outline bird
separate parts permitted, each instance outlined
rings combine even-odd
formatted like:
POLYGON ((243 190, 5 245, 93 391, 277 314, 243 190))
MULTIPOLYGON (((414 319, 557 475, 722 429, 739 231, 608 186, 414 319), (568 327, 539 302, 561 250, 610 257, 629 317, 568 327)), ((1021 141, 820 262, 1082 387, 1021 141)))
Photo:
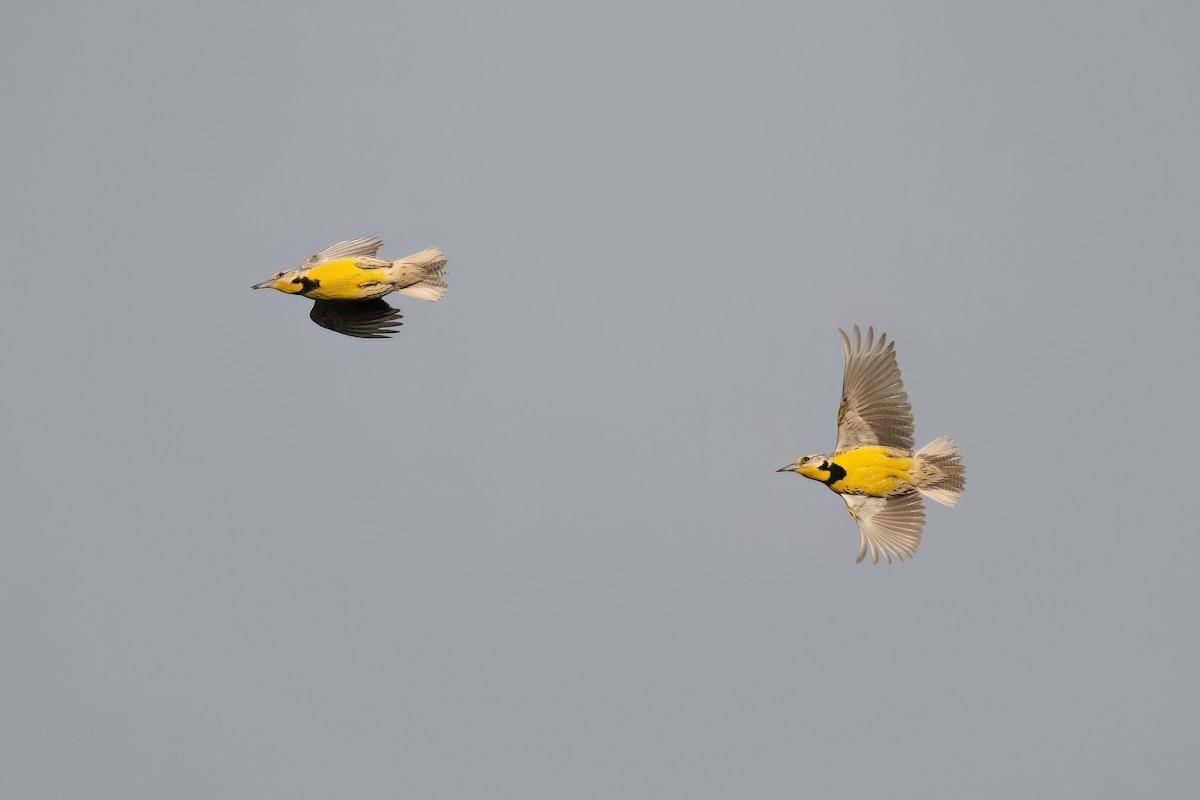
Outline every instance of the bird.
POLYGON ((802 456, 776 472, 792 472, 823 483, 843 498, 860 531, 860 546, 856 562, 862 562, 869 551, 873 564, 882 555, 888 563, 915 555, 926 520, 922 495, 946 506, 956 506, 965 486, 965 466, 952 438, 942 435, 914 453, 914 428, 912 411, 896 359, 894 345, 883 332, 876 341, 872 327, 868 327, 865 343, 856 324, 853 339, 840 329, 845 358, 842 396, 837 416, 838 434, 833 453, 802 456))
POLYGON ((375 339, 391 337, 402 324, 400 312, 381 298, 395 292, 429 301, 440 300, 448 288, 444 278, 445 257, 439 248, 431 247, 397 261, 382 259, 375 256, 383 243, 379 238, 366 237, 336 243, 311 256, 300 264, 299 268, 280 272, 268 279, 252 286, 253 289, 272 288, 284 293, 305 296, 315 301, 309 316, 317 325, 348 336, 375 339))

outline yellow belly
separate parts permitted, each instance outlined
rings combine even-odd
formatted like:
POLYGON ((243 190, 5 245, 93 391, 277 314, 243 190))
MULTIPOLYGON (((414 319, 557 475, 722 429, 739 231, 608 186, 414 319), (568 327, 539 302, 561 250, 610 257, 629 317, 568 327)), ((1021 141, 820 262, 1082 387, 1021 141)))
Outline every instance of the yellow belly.
POLYGON ((833 455, 832 462, 846 471, 845 476, 828 485, 836 492, 844 494, 853 494, 883 497, 906 493, 913 488, 911 473, 913 460, 901 451, 877 446, 865 446, 833 455))
POLYGON ((385 268, 363 269, 356 266, 356 259, 346 258, 322 263, 310 269, 305 275, 308 279, 318 282, 318 286, 305 294, 308 297, 321 300, 358 300, 379 297, 392 291, 385 268), (363 283, 371 284, 364 288, 363 283))

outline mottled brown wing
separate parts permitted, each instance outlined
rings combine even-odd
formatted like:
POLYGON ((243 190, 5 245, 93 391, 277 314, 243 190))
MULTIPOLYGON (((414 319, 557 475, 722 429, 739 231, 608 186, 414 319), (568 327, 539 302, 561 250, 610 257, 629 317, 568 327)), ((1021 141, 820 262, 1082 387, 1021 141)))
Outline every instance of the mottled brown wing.
POLYGON ((925 509, 920 495, 916 491, 908 494, 884 498, 861 495, 841 495, 857 523, 860 533, 860 547, 856 562, 861 562, 869 550, 872 563, 877 563, 881 553, 889 564, 894 556, 901 560, 914 555, 919 544, 925 521, 925 509))
POLYGON ((342 258, 359 257, 374 257, 383 243, 380 239, 373 237, 365 237, 336 243, 311 256, 300 264, 300 269, 307 269, 317 264, 342 258))
POLYGON ((387 338, 394 334, 402 324, 400 312, 381 299, 359 301, 315 300, 310 316, 315 323, 323 327, 348 336, 363 338, 387 338))
POLYGON ((844 331, 840 331, 845 351, 845 368, 842 398, 838 413, 838 434, 835 453, 865 445, 877 445, 911 451, 914 444, 913 418, 907 395, 904 389, 892 342, 888 342, 885 334, 874 340, 873 328, 868 328, 865 344, 856 324, 853 343, 844 331))

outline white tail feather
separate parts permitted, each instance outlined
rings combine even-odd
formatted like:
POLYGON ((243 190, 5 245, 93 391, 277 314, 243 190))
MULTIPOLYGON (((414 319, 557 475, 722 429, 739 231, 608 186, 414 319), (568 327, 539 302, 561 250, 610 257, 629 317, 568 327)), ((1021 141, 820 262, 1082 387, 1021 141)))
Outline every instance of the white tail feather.
POLYGON ((444 271, 447 261, 441 250, 435 246, 392 263, 389 273, 395 283, 404 287, 396 290, 402 294, 433 302, 440 300, 447 290, 447 285, 444 279, 444 271))
POLYGON ((447 286, 443 283, 437 284, 427 281, 399 290, 399 293, 420 299, 432 302, 436 302, 442 298, 447 290, 447 286))
POLYGON ((924 495, 943 505, 952 507, 956 505, 965 487, 965 467, 952 439, 943 435, 929 443, 914 455, 914 471, 916 488, 924 495))

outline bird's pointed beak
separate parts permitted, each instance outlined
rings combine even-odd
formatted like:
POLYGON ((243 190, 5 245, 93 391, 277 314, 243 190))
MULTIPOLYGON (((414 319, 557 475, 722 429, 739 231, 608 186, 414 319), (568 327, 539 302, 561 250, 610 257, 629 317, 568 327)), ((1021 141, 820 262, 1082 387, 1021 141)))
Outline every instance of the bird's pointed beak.
POLYGON ((798 464, 794 463, 791 463, 775 471, 778 472, 796 472, 798 464))
POLYGON ((274 279, 270 279, 254 285, 251 287, 252 289, 271 288, 275 283, 274 279))

